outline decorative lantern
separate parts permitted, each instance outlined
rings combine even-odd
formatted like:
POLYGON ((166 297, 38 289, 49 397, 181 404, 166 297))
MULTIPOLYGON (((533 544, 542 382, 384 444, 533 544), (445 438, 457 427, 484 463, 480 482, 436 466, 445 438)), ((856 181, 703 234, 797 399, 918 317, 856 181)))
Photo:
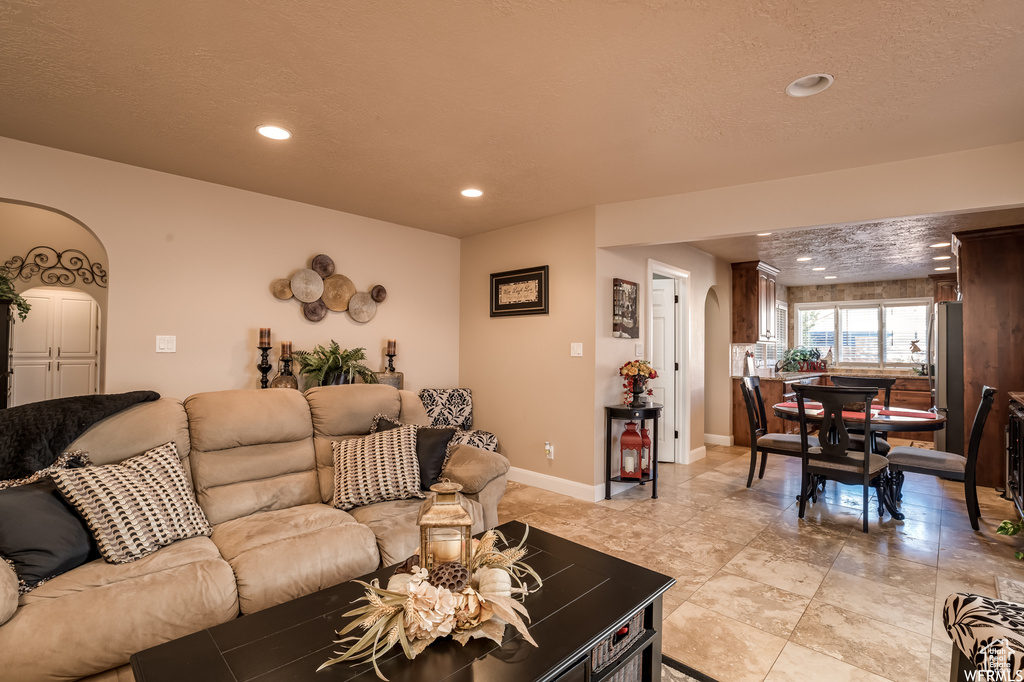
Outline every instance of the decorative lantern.
POLYGON ((641 474, 642 436, 637 430, 637 423, 630 421, 625 426, 625 430, 620 438, 620 478, 640 480, 641 474))
POLYGON ((472 544, 471 529, 473 520, 460 492, 463 487, 458 484, 445 480, 431 486, 430 490, 437 494, 426 499, 421 507, 417 522, 420 528, 420 567, 429 570, 440 564, 456 560, 467 567, 471 558, 472 544))
POLYGON ((651 441, 648 429, 642 427, 641 431, 642 442, 641 463, 641 471, 644 476, 650 476, 651 472, 651 441))

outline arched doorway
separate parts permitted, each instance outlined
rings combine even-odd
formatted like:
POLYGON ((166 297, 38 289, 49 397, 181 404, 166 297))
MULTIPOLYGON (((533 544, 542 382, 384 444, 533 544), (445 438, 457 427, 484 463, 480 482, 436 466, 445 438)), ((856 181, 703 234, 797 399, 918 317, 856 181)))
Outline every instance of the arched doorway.
POLYGON ((15 316, 3 321, 9 341, 2 350, 0 368, 3 381, 0 408, 49 398, 102 392, 104 388, 107 292, 106 249, 90 229, 74 218, 56 209, 0 198, 0 261, 17 292, 33 305, 24 322, 15 316))

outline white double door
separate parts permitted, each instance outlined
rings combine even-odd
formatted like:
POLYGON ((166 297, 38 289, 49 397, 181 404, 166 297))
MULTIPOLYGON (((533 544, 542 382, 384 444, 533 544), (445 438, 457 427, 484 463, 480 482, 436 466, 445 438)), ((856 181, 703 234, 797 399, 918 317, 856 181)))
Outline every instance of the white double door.
POLYGON ((26 320, 17 320, 13 326, 12 381, 12 406, 56 398, 98 393, 99 337, 99 306, 93 298, 83 292, 68 290, 33 289, 22 294, 32 307, 26 320))

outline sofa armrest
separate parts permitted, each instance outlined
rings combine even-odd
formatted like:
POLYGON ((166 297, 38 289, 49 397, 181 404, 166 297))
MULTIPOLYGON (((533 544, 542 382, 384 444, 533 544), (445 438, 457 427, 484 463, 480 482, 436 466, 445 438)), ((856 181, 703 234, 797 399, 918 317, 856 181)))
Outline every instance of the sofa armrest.
POLYGON ((12 568, 4 561, 0 559, 0 625, 6 623, 14 614, 18 608, 19 600, 19 586, 17 576, 12 568))
MULTIPOLYGON (((943 621, 947 633, 962 656, 953 655, 954 670, 959 666, 971 670, 996 671, 1003 675, 991 678, 1012 680, 1021 679, 1021 672, 1024 668, 1024 661, 1014 647, 1024 636, 1024 605, 966 593, 958 593, 948 596, 944 604, 943 621)), ((977 679, 990 679, 980 675, 977 679)))
POLYGON ((442 476, 462 485, 463 492, 471 494, 477 493, 481 490, 491 481, 507 473, 510 467, 509 460, 499 453, 463 444, 454 446, 442 476))

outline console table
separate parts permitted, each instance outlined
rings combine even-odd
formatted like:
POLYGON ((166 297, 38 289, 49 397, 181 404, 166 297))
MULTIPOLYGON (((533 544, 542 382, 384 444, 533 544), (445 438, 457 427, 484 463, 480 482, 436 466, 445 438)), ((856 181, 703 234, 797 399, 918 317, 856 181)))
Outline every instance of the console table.
POLYGON ((642 407, 631 407, 627 405, 613 405, 605 407, 606 417, 605 451, 606 459, 606 466, 605 499, 611 499, 611 482, 636 481, 638 479, 624 479, 620 476, 612 476, 612 455, 611 451, 612 439, 612 420, 632 421, 640 420, 640 429, 644 428, 645 421, 650 418, 653 422, 653 433, 651 459, 651 475, 642 475, 639 481, 641 485, 649 481, 652 483, 652 499, 657 499, 657 471, 658 461, 659 421, 663 407, 661 404, 649 403, 642 407))

